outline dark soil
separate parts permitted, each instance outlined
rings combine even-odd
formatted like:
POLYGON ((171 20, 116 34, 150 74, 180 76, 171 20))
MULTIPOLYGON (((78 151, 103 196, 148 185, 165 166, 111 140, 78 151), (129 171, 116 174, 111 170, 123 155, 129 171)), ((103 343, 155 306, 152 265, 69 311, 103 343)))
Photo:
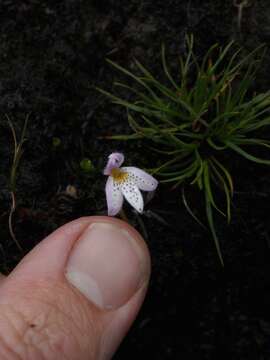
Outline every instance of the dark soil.
MULTIPOLYGON (((134 57, 160 75, 160 47, 165 42, 173 67, 176 56, 185 52, 184 37, 187 32, 195 35, 197 55, 202 55, 212 43, 227 44, 232 38, 249 50, 270 41, 270 6, 267 0, 250 0, 251 6, 243 10, 240 33, 237 27, 237 9, 231 0, 145 0, 53 0, 49 1, 31 0, 1 0, 0 5, 0 246, 0 270, 7 274, 22 257, 10 235, 8 227, 8 215, 11 202, 9 190, 9 176, 13 153, 12 135, 6 121, 8 115, 19 136, 25 119, 29 114, 29 124, 16 184, 17 209, 14 215, 14 231, 25 253, 57 227, 80 216, 106 213, 106 209, 102 171, 107 155, 114 150, 124 150, 128 163, 148 168, 152 160, 151 153, 145 151, 144 143, 116 142, 101 139, 106 135, 129 132, 125 111, 112 105, 95 90, 95 85, 112 91, 112 84, 119 76, 104 60, 108 57, 126 67, 132 67, 134 57), (90 158, 94 168, 88 173, 79 165, 83 158, 90 158)), ((231 167, 236 187, 234 202, 235 207, 232 224, 228 228, 221 217, 216 218, 226 269, 221 270, 211 235, 200 228, 186 212, 180 200, 180 193, 160 185, 157 195, 146 208, 146 213, 139 218, 128 209, 131 221, 144 235, 152 253, 153 271, 151 285, 146 301, 135 324, 114 359, 136 359, 140 358, 163 359, 231 359, 255 360, 270 359, 270 227, 269 223, 270 203, 270 172, 267 167, 255 165, 231 155, 231 167)), ((254 85, 257 90, 268 90, 270 82, 269 72, 270 58, 267 53, 254 85)))

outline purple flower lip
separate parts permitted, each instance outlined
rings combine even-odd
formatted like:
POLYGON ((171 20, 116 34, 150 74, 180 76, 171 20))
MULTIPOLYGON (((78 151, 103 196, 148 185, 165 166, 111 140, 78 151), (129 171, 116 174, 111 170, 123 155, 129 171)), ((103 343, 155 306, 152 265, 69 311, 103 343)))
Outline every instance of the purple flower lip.
POLYGON ((148 173, 136 167, 121 167, 124 161, 124 154, 115 152, 111 154, 108 158, 107 164, 104 170, 104 175, 108 175, 108 178, 105 189, 109 216, 114 216, 118 214, 122 208, 124 199, 137 211, 143 213, 144 203, 141 191, 154 191, 158 185, 158 181, 148 173))
POLYGON ((120 167, 124 161, 124 155, 121 153, 113 153, 109 155, 107 164, 104 170, 104 175, 111 175, 111 173, 112 169, 120 167))

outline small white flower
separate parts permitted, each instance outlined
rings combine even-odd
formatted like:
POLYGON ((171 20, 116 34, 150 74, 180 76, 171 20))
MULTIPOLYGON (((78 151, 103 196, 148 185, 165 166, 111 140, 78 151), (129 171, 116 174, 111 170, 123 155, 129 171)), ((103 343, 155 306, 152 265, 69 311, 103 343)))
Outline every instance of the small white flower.
POLYGON ((147 191, 154 191, 157 187, 158 181, 146 172, 136 167, 121 167, 124 161, 124 155, 120 153, 112 153, 109 157, 106 167, 104 170, 104 174, 109 176, 106 185, 106 196, 109 216, 115 216, 122 209, 124 197, 139 213, 143 213, 144 203, 140 190, 147 191))

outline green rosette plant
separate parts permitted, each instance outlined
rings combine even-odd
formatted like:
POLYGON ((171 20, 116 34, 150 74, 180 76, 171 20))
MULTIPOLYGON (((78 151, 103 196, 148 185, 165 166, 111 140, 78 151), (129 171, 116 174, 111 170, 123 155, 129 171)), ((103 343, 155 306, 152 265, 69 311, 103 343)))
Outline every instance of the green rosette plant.
POLYGON ((166 79, 163 83, 135 59, 136 74, 109 60, 111 65, 132 80, 134 84, 118 82, 114 84, 132 94, 132 101, 110 93, 102 89, 98 89, 111 99, 114 104, 121 105, 127 109, 127 118, 132 131, 131 135, 114 135, 113 140, 146 139, 152 143, 151 149, 161 154, 162 164, 151 171, 162 183, 171 183, 176 187, 181 187, 182 200, 188 211, 197 221, 201 223, 189 205, 186 196, 188 186, 196 186, 199 191, 203 193, 206 216, 222 266, 223 260, 214 220, 214 211, 221 213, 230 223, 233 192, 233 179, 230 168, 230 152, 234 152, 241 157, 258 164, 270 165, 270 160, 254 156, 251 152, 251 146, 269 148, 270 142, 261 135, 270 124, 270 91, 258 94, 252 93, 251 89, 262 55, 263 46, 243 57, 243 49, 235 48, 233 41, 221 49, 217 44, 212 46, 200 62, 194 53, 194 37, 190 35, 187 39, 187 49, 185 57, 179 57, 178 77, 173 76, 167 65, 164 45, 162 49, 162 65, 166 79), (223 204, 217 204, 217 190, 222 190, 225 199, 223 204))

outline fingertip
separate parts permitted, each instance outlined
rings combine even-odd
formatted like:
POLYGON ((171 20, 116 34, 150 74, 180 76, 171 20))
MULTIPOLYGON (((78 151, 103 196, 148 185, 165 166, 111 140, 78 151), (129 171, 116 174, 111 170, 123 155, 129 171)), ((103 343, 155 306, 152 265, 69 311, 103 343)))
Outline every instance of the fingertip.
POLYGON ((137 231, 123 221, 106 217, 98 217, 89 225, 73 248, 66 267, 66 279, 97 306, 104 310, 109 310, 118 308, 125 304, 141 286, 144 283, 149 280, 150 272, 150 259, 149 252, 145 243, 137 231))

